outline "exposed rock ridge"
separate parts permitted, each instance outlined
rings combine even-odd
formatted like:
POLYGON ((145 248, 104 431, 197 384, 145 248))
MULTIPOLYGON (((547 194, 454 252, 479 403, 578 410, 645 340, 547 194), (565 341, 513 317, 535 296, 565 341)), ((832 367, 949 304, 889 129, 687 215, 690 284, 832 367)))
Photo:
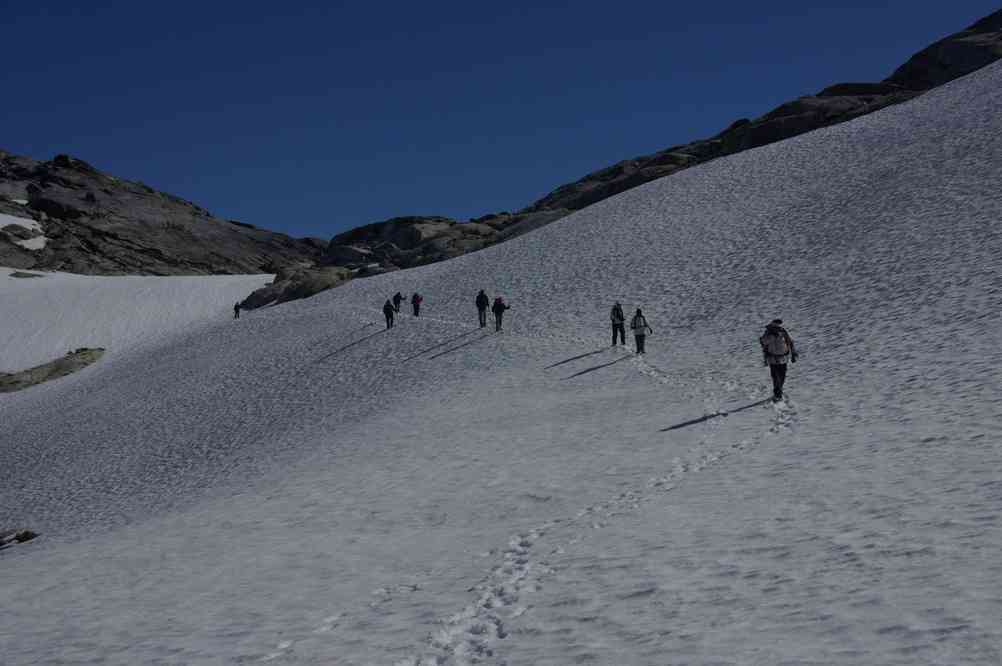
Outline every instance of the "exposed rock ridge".
POLYGON ((46 242, 39 248, 27 247, 24 229, 13 225, 0 226, 0 265, 19 268, 105 275, 123 274, 172 275, 272 273, 279 267, 309 265, 318 260, 327 243, 318 239, 300 239, 217 218, 200 206, 137 182, 123 180, 103 173, 84 161, 63 154, 46 163, 0 151, 0 214, 39 223, 46 242))

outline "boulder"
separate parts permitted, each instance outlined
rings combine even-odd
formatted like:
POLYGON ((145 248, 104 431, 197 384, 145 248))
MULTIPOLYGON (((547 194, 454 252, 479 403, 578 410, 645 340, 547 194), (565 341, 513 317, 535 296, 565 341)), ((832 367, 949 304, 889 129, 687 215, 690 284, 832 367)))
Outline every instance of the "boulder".
POLYGON ((349 266, 356 265, 363 265, 372 262, 373 254, 372 250, 363 246, 332 244, 325 250, 322 260, 324 264, 331 265, 349 266))
POLYGON ((307 268, 283 272, 277 276, 274 282, 251 293, 241 304, 242 309, 251 310, 262 307, 310 297, 343 283, 352 277, 352 271, 344 267, 330 266, 332 267, 307 268))

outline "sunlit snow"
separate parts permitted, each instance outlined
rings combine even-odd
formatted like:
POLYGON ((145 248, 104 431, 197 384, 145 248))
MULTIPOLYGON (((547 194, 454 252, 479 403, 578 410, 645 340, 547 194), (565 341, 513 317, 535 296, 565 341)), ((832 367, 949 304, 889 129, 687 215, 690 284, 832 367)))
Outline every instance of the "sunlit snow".
POLYGON ((26 362, 60 347, 122 336, 122 351, 78 374, 0 398, 0 525, 31 527, 44 536, 0 553, 0 644, 9 663, 596 664, 999 664, 1002 641, 1002 449, 1002 335, 998 316, 1002 303, 1002 65, 996 65, 899 106, 847 123, 703 165, 629 191, 517 239, 455 260, 352 282, 313 298, 229 318, 233 292, 208 278, 177 278, 65 280, 67 290, 86 284, 88 297, 63 295, 57 281, 0 280, 4 362, 26 362), (782 316, 802 353, 788 380, 789 406, 753 405, 770 394, 756 341, 766 321, 782 316), (646 359, 609 347, 608 313, 614 300, 643 309, 653 330, 646 359), (481 287, 511 303, 501 335, 477 329, 473 299, 481 287), (381 304, 396 291, 424 295, 423 314, 383 331, 381 304), (144 345, 120 329, 155 319, 157 307, 193 313, 144 345), (126 295, 136 284, 149 285, 150 297, 126 295))

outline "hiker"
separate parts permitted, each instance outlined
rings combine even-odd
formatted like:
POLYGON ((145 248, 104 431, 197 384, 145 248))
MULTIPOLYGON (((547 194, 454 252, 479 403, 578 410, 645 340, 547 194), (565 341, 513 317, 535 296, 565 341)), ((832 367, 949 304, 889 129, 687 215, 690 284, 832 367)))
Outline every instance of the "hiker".
POLYGON ((759 339, 763 354, 763 363, 769 366, 773 385, 773 401, 778 402, 783 399, 783 388, 787 372, 787 365, 788 361, 795 363, 798 359, 793 340, 782 325, 782 319, 774 319, 766 327, 765 332, 759 339))
POLYGON ((621 343, 625 347, 625 316, 621 304, 617 301, 612 308, 610 317, 612 326, 612 346, 616 346, 617 332, 621 343))
POLYGON ((234 306, 234 318, 239 320, 240 316, 241 306, 240 302, 236 302, 234 306))
POLYGON ((400 305, 404 298, 404 296, 398 291, 392 298, 395 313, 400 313, 400 305))
POLYGON ((494 315, 495 321, 495 328, 496 332, 502 331, 502 322, 504 311, 511 308, 504 303, 502 297, 498 296, 494 301, 491 309, 494 315))
POLYGON ((631 328, 635 334, 636 354, 645 354, 645 339, 648 332, 653 333, 652 329, 648 324, 640 308, 637 308, 636 312, 631 321, 631 328))
POLYGON ((413 314, 416 318, 419 316, 420 306, 423 300, 423 299, 419 293, 415 292, 411 298, 411 302, 413 309, 413 314))
POLYGON ((487 319, 486 314, 489 304, 489 299, 484 290, 482 288, 476 297, 475 303, 478 311, 479 323, 480 327, 482 328, 486 327, 486 323, 487 319))
POLYGON ((386 328, 389 329, 394 326, 394 318, 395 310, 390 300, 387 300, 383 307, 383 312, 386 319, 386 328))

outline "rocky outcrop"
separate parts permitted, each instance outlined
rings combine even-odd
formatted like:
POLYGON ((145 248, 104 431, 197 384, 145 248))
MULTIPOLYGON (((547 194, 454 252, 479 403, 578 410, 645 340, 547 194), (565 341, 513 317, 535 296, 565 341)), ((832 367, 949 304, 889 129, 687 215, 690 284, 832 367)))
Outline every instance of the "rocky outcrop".
POLYGON ((440 261, 501 242, 564 217, 570 213, 640 185, 717 158, 787 139, 813 130, 851 120, 889 106, 913 99, 930 89, 964 75, 1002 58, 1002 10, 960 32, 944 39, 916 54, 890 77, 880 82, 834 84, 813 95, 790 101, 756 119, 739 119, 715 136, 618 163, 560 187, 520 212, 492 214, 465 222, 434 216, 401 217, 359 227, 334 238, 324 252, 323 263, 351 268, 357 276, 440 261))
POLYGON ((889 77, 886 82, 911 90, 929 90, 984 67, 1002 58, 1002 9, 976 22, 965 30, 945 38, 929 46, 912 57, 889 77))
POLYGON ((5 530, 0 530, 0 551, 17 544, 25 543, 34 539, 40 536, 35 532, 28 529, 9 529, 5 530))
POLYGON ((21 371, 10 373, 0 372, 0 393, 19 391, 48 381, 66 376, 98 361, 104 355, 104 348, 79 348, 54 361, 21 371))
POLYGON ((63 154, 46 163, 0 151, 0 212, 40 223, 45 245, 37 248, 21 242, 15 230, 0 230, 0 265, 20 268, 104 275, 127 274, 166 275, 229 274, 261 273, 269 266, 286 266, 317 261, 327 244, 320 239, 299 239, 214 217, 206 209, 140 183, 123 180, 103 173, 81 160, 63 154))
POLYGON ((400 217, 359 227, 334 237, 328 246, 321 260, 323 264, 342 266, 358 272, 357 277, 382 272, 432 263, 475 251, 513 237, 566 215, 568 210, 517 213, 496 213, 464 222, 438 216, 418 216, 400 217))
POLYGON ((326 290, 335 287, 352 278, 356 273, 349 269, 340 267, 303 267, 279 271, 272 283, 253 292, 240 304, 242 309, 254 309, 269 305, 276 305, 285 302, 309 297, 326 290))

